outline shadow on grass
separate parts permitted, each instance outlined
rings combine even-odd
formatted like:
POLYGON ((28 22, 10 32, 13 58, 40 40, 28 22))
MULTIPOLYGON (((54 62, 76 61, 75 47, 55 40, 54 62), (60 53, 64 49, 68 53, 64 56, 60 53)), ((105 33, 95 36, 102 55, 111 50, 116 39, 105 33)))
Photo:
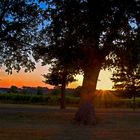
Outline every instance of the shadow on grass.
POLYGON ((80 126, 73 123, 72 119, 74 116, 76 109, 72 109, 72 108, 61 111, 58 107, 54 107, 34 106, 26 106, 28 105, 16 106, 4 105, 0 107, 0 137, 3 140, 59 140, 126 140, 132 138, 136 140, 139 140, 140 136, 140 125, 139 121, 140 115, 140 110, 134 112, 130 110, 100 109, 96 111, 97 113, 98 124, 94 126, 88 126, 80 125, 80 126))

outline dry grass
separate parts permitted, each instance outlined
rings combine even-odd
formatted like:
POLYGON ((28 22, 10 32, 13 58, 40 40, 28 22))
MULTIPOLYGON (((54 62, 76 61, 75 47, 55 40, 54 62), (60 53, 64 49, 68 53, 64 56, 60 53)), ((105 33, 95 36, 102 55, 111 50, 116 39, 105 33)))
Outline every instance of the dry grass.
POLYGON ((139 140, 140 138, 140 109, 134 112, 131 110, 123 110, 105 109, 101 109, 97 110, 97 116, 98 124, 94 126, 87 126, 81 125, 79 126, 73 123, 72 119, 76 110, 71 108, 64 111, 59 110, 57 107, 31 106, 25 105, 4 105, 0 104, 0 140, 126 140, 130 139, 139 140))

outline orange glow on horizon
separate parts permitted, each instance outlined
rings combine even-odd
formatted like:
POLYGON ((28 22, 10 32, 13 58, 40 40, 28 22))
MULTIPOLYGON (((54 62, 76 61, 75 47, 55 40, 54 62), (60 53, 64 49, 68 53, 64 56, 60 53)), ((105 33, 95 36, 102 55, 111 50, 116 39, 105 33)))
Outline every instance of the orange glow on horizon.
MULTIPOLYGON (((39 64, 38 62, 37 67, 34 71, 30 73, 25 73, 22 69, 19 73, 13 72, 13 74, 12 75, 8 75, 4 70, 4 68, 0 69, 0 87, 10 88, 13 84, 14 85, 21 88, 22 87, 24 86, 35 87, 39 86, 44 87, 53 88, 53 86, 46 84, 42 82, 44 80, 42 76, 42 74, 46 74, 48 71, 48 66, 41 66, 40 62, 39 64)), ((100 80, 98 81, 97 85, 97 89, 107 90, 111 90, 112 88, 112 83, 110 79, 111 75, 111 72, 107 71, 101 71, 99 77, 100 80)), ((83 77, 82 75, 77 75, 76 77, 77 81, 72 83, 68 85, 68 88, 75 88, 82 85, 83 77)))
POLYGON ((39 86, 44 87, 52 88, 53 86, 46 84, 42 82, 43 80, 42 74, 46 74, 48 71, 48 67, 44 66, 42 66, 39 64, 37 64, 37 69, 36 69, 32 72, 31 73, 29 72, 25 73, 24 70, 21 70, 19 73, 15 72, 14 71, 12 75, 8 75, 4 70, 5 69, 0 69, 0 87, 3 87, 8 88, 12 86, 13 85, 21 88, 22 87, 24 86, 35 87, 39 86))

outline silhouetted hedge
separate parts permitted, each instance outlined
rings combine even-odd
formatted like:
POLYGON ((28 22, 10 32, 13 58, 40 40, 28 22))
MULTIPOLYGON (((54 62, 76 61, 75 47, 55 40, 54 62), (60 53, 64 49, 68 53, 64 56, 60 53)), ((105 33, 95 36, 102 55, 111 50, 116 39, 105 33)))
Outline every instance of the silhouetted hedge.
POLYGON ((38 95, 30 95, 24 94, 26 95, 22 94, 12 94, 8 93, 10 94, 0 94, 0 102, 5 103, 47 103, 49 99, 49 97, 48 96, 38 95))
MULTIPOLYGON (((6 94, 0 94, 0 102, 3 103, 7 103, 24 104, 37 104, 54 105, 59 105, 60 103, 60 96, 43 95, 39 95, 35 94, 36 95, 22 94, 18 94, 8 93, 6 94)), ((94 101, 95 107, 104 108, 132 108, 133 106, 133 100, 131 99, 119 99, 115 100, 106 100, 100 101, 102 100, 96 100, 94 101)), ((79 97, 70 96, 66 96, 65 103, 66 101, 66 106, 78 106, 80 99, 79 97)), ((136 98, 136 108, 140 108, 140 98, 136 98)))

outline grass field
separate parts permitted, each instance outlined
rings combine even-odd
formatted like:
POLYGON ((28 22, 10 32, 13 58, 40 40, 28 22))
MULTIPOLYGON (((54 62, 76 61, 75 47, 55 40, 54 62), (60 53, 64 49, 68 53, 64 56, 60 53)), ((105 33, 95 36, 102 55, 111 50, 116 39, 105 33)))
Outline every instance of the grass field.
POLYGON ((76 111, 76 108, 69 108, 65 110, 59 110, 59 107, 51 107, 35 105, 24 105, 0 104, 0 140, 127 140, 131 139, 138 140, 140 139, 140 110, 133 111, 129 109, 124 110, 124 109, 96 109, 97 119, 97 125, 93 126, 76 125, 72 120, 76 111))
MULTIPOLYGON (((29 94, 13 93, 1 93, 0 96, 0 103, 7 104, 30 104, 50 105, 59 106, 60 104, 60 100, 61 96, 59 95, 47 94, 49 95, 39 95, 35 94, 33 95, 29 94)), ((123 98, 115 96, 112 92, 108 91, 102 92, 104 91, 98 91, 95 95, 94 101, 93 102, 95 106, 95 107, 100 108, 133 108, 133 99, 131 98, 132 99, 127 98, 123 98)), ((73 107, 77 107, 79 105, 80 97, 76 97, 72 94, 67 94, 65 99, 66 105, 67 106, 73 107)), ((135 103, 135 107, 138 108, 140 108, 140 97, 136 97, 135 103)))

